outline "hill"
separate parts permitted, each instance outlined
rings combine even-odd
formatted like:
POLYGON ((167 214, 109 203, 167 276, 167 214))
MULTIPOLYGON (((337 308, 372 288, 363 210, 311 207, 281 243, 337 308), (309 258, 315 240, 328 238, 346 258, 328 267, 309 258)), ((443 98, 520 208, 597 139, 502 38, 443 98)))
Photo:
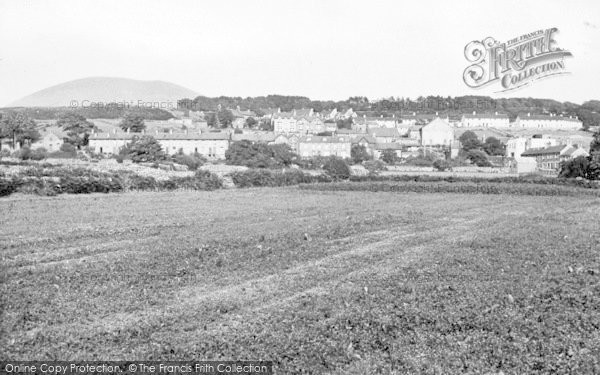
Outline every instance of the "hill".
POLYGON ((147 102, 160 102, 171 103, 173 109, 177 104, 178 99, 198 96, 195 92, 187 88, 166 81, 145 81, 122 78, 104 77, 90 77, 62 83, 39 91, 10 104, 15 107, 58 107, 71 106, 72 101, 76 101, 80 107, 82 103, 97 102, 109 103, 114 102, 118 103, 123 102, 137 105, 138 101, 147 102))

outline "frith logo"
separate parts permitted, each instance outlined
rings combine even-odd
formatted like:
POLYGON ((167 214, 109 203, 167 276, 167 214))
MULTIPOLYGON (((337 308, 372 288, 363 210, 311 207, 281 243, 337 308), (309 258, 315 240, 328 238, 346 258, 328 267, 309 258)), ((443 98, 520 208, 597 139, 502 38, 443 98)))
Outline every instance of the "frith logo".
POLYGON ((466 68, 463 74, 464 81, 469 87, 478 88, 497 82, 502 86, 499 92, 514 90, 527 85, 539 79, 568 73, 565 69, 564 57, 573 57, 569 51, 557 47, 554 36, 558 31, 557 27, 529 33, 502 43, 491 37, 486 38, 481 41, 474 41, 466 45, 464 52, 466 59, 473 64, 466 68))

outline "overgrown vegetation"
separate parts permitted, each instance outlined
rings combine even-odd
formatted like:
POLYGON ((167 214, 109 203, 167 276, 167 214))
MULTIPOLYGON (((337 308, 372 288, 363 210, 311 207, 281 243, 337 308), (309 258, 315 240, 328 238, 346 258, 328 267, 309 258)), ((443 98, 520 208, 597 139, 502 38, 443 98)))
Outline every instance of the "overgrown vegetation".
POLYGON ((62 167, 46 168, 33 166, 23 170, 20 174, 11 176, 0 176, 0 196, 5 196, 16 192, 49 196, 67 193, 72 194, 107 193, 134 190, 144 191, 148 190, 155 191, 180 189, 199 190, 212 190, 222 188, 222 180, 217 176, 207 171, 197 171, 194 176, 184 177, 172 177, 167 180, 158 181, 151 177, 139 176, 132 172, 119 171, 115 172, 99 172, 83 168, 66 168, 62 167))
POLYGON ((226 163, 230 165, 235 165, 246 166, 250 168, 281 168, 290 166, 298 157, 292 151, 289 145, 285 144, 274 144, 270 145, 260 142, 252 142, 244 140, 245 141, 232 142, 225 154, 226 163))

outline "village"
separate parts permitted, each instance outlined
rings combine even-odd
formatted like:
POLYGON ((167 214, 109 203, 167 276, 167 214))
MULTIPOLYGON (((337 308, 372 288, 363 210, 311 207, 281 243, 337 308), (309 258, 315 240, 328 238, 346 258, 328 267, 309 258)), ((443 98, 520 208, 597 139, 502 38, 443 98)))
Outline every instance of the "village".
MULTIPOLYGON (((553 114, 520 114, 511 122, 508 115, 496 112, 477 112, 463 113, 460 117, 439 113, 426 114, 413 112, 408 114, 385 116, 371 116, 356 113, 351 109, 340 111, 334 109, 317 112, 312 109, 296 109, 286 112, 271 108, 257 112, 238 108, 228 109, 232 116, 231 124, 225 128, 219 124, 208 124, 212 113, 192 110, 172 110, 172 119, 165 121, 146 120, 144 129, 138 132, 120 129, 118 120, 92 119, 96 127, 90 131, 88 149, 90 153, 105 157, 116 155, 137 136, 151 136, 159 142, 165 154, 198 154, 210 161, 217 162, 224 159, 227 151, 232 143, 242 141, 269 144, 285 144, 301 158, 307 158, 334 156, 347 159, 352 157, 352 146, 361 146, 373 160, 390 159, 390 153, 398 165, 427 154, 432 158, 451 161, 459 158, 465 133, 478 139, 481 146, 487 141, 496 142, 501 146, 488 156, 489 163, 472 165, 494 167, 500 172, 519 174, 537 173, 552 176, 558 175, 561 162, 581 156, 588 156, 593 134, 582 130, 582 122, 576 117, 553 114)), ((30 145, 32 149, 41 148, 50 152, 59 150, 66 139, 66 132, 51 121, 38 121, 40 128, 40 139, 30 145)), ((11 144, 5 140, 4 149, 10 149, 11 144)))

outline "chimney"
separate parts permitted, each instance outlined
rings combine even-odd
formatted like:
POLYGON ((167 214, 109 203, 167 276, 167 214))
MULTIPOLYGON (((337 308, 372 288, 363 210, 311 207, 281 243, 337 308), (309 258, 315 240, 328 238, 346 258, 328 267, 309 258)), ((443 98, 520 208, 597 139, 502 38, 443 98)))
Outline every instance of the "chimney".
POLYGON ((159 132, 158 129, 157 128, 155 132, 158 136, 159 132))
POLYGON ((498 112, 496 110, 495 115, 498 116, 498 112))
POLYGON ((240 107, 238 104, 236 107, 238 112, 239 110, 240 112, 240 107))
POLYGON ((416 112, 413 112, 413 116, 416 116, 416 112))
POLYGON ((171 129, 173 128, 169 129, 169 134, 173 134, 173 129, 171 129))
POLYGON ((531 113, 528 113, 527 116, 530 117, 531 115, 531 113))
POLYGON ((438 116, 438 112, 436 110, 435 115, 438 116))
POLYGON ((113 129, 113 134, 116 134, 117 133, 117 129, 115 129, 117 128, 113 129))
POLYGON ((476 111, 472 111, 474 112, 471 114, 476 115, 476 111))
POLYGON ((130 132, 130 128, 128 127, 126 131, 128 135, 130 132))

